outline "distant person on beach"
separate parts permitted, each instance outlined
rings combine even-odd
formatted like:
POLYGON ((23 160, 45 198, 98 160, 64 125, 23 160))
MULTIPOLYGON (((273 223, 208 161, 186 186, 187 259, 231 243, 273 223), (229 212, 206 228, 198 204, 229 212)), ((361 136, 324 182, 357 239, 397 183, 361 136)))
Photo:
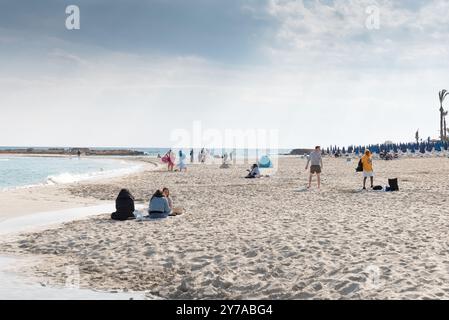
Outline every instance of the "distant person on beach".
POLYGON ((171 214, 171 210, 169 206, 169 203, 167 199, 161 190, 157 190, 150 200, 149 209, 149 217, 153 219, 166 218, 171 214))
POLYGON ((186 155, 180 149, 179 154, 179 161, 178 165, 180 172, 185 171, 187 171, 187 166, 185 162, 186 160, 186 155))
POLYGON ((194 163, 194 149, 191 149, 190 154, 190 162, 193 163, 194 163))
POLYGON ((112 213, 111 218, 111 219, 121 221, 123 221, 134 218, 134 213, 135 209, 134 202, 134 198, 130 192, 126 189, 122 189, 116 199, 116 212, 112 213))
POLYGON ((167 164, 168 168, 168 171, 173 171, 174 169, 176 157, 173 151, 171 149, 161 158, 162 162, 167 164))
POLYGON ((320 146, 316 146, 314 151, 311 152, 308 158, 307 164, 306 165, 305 170, 308 170, 309 164, 310 163, 311 164, 310 169, 309 181, 308 188, 311 188, 312 180, 313 175, 316 174, 317 176, 317 185, 319 190, 320 188, 321 183, 320 179, 320 175, 323 167, 322 157, 321 154, 321 150, 320 146))
POLYGON ((365 191, 366 187, 366 181, 369 176, 370 178, 371 188, 375 187, 374 186, 374 179, 373 164, 371 151, 367 149, 365 152, 364 156, 362 156, 361 160, 363 168, 363 188, 365 191))
POLYGON ((199 162, 204 163, 205 163, 206 157, 206 152, 204 148, 203 147, 199 155, 199 162))
POLYGON ((260 170, 258 164, 253 164, 250 170, 249 171, 248 169, 249 173, 245 178, 251 179, 254 178, 260 178, 261 176, 260 170))
POLYGON ((81 153, 79 149, 77 152, 78 159, 79 158, 81 157, 81 153))
POLYGON ((228 160, 229 156, 227 152, 225 152, 222 157, 222 162, 223 164, 227 164, 228 162, 228 160))

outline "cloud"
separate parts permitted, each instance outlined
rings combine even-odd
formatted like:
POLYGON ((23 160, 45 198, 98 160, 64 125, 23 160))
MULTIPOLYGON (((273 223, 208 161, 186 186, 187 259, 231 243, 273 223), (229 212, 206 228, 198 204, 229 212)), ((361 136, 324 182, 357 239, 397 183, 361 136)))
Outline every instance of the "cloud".
POLYGON ((55 48, 48 55, 52 58, 60 59, 63 61, 77 64, 78 66, 87 65, 88 63, 87 61, 74 54, 69 53, 61 49, 55 48))
POLYGON ((449 2, 441 0, 434 0, 416 3, 414 7, 408 7, 405 1, 400 3, 384 0, 375 1, 369 0, 334 0, 326 4, 321 1, 291 0, 269 0, 264 10, 279 21, 280 26, 273 42, 266 45, 264 50, 275 60, 300 65, 309 65, 314 62, 327 67, 341 66, 350 68, 353 66, 369 68, 374 66, 378 68, 405 67, 419 67, 429 62, 447 66, 449 32, 449 16, 441 13, 449 11, 449 2), (371 13, 367 8, 377 8, 379 13, 379 29, 369 29, 366 25, 371 13))
MULTIPOLYGON (((157 9, 165 14, 154 20, 143 21, 145 10, 132 19, 122 16, 123 30, 117 24, 112 30, 98 23, 93 31, 84 23, 80 33, 56 34, 43 32, 38 35, 27 29, 11 33, 0 29, 0 36, 10 34, 15 36, 14 44, 0 54, 0 76, 3 126, 0 130, 1 144, 94 145, 132 145, 136 146, 169 145, 169 131, 179 128, 190 128, 192 121, 202 120, 205 127, 218 129, 255 127, 280 129, 281 147, 313 146, 319 144, 377 143, 386 140, 409 141, 418 126, 424 135, 436 136, 438 125, 437 91, 447 85, 447 38, 448 18, 443 14, 449 7, 445 1, 378 1, 380 16, 380 30, 366 29, 366 8, 376 2, 364 0, 316 0, 290 1, 260 0, 233 4, 223 20, 216 4, 199 11, 201 2, 189 3, 189 17, 178 21, 179 7, 174 12, 168 3, 157 9), (239 30, 241 19, 233 20, 233 12, 251 17, 251 25, 239 30), (147 23, 153 23, 150 41, 146 42, 147 23), (219 28, 205 29, 213 20, 220 19, 219 28), (210 53, 224 48, 234 56, 210 53), (194 25, 191 20, 207 14, 208 18, 194 25), (229 41, 236 29, 241 31, 237 41, 229 41), (256 58, 248 60, 247 50, 256 58), (143 40, 148 50, 141 50, 143 40), (128 33, 132 38, 123 40, 128 33), (111 46, 103 40, 110 39, 111 46)), ((100 5, 94 11, 83 11, 87 16, 81 21, 96 21, 100 5)), ((129 15, 136 9, 131 6, 126 10, 129 15)), ((112 12, 118 12, 120 8, 114 6, 112 12)))

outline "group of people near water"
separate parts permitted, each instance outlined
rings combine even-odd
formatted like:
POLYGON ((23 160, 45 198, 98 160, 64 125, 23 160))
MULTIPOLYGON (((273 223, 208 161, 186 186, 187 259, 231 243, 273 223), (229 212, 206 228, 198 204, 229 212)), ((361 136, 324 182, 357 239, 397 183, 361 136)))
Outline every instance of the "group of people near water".
POLYGON ((116 220, 123 221, 131 219, 161 219, 182 214, 185 209, 174 207, 174 203, 170 195, 169 188, 157 189, 150 200, 148 208, 146 210, 148 214, 145 216, 141 215, 141 212, 135 209, 135 198, 128 189, 122 189, 116 199, 116 211, 111 215, 111 219, 116 220))
MULTIPOLYGON (((175 171, 179 170, 180 172, 187 171, 187 166, 186 161, 187 155, 181 150, 179 150, 178 155, 178 163, 176 166, 176 154, 171 149, 160 159, 163 163, 167 164, 168 171, 175 171), (177 167, 177 169, 174 168, 177 167)), ((205 163, 207 159, 208 154, 207 150, 203 148, 198 154, 198 163, 205 163)), ((190 154, 190 163, 194 163, 195 158, 195 154, 194 149, 191 149, 190 154)))
POLYGON ((168 171, 175 171, 175 166, 178 166, 177 167, 180 172, 185 171, 187 171, 186 157, 185 153, 181 150, 178 151, 179 161, 177 165, 175 165, 176 160, 176 156, 174 152, 170 150, 160 159, 163 163, 167 164, 168 168, 168 171))

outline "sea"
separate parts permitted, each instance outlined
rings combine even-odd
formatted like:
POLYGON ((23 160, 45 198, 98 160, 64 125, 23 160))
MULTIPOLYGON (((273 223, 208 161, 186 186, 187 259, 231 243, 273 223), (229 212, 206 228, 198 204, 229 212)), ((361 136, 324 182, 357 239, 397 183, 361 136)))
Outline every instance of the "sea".
POLYGON ((129 161, 115 159, 66 157, 37 157, 15 156, 8 156, 0 155, 0 190, 5 190, 17 188, 23 188, 41 185, 65 184, 74 182, 99 178, 103 178, 118 176, 138 171, 142 166, 129 161))
MULTIPOLYGON (((279 149, 275 150, 261 149, 246 149, 240 148, 235 150, 236 157, 246 157, 253 158, 253 157, 266 155, 271 156, 289 154, 292 149, 279 149)), ((166 153, 170 150, 170 148, 133 148, 132 150, 140 151, 150 156, 164 155, 166 153)), ((206 149, 210 156, 222 156, 225 152, 229 154, 234 151, 233 149, 228 149, 216 148, 214 149, 206 149)), ((176 148, 178 149, 172 149, 175 153, 181 150, 187 154, 191 153, 190 152, 191 148, 186 148, 182 149, 176 148)), ((199 155, 198 154, 202 149, 194 148, 195 155, 199 155)))
MULTIPOLYGON (((122 157, 79 157, 75 156, 71 157, 46 157, 20 156, 0 155, 0 190, 5 190, 17 188, 23 188, 41 185, 64 184, 99 178, 113 177, 138 171, 143 166, 134 162, 128 161, 122 157)), ((255 158, 265 155, 272 156, 282 154, 288 154, 290 149, 275 150, 235 149, 236 158, 255 158)), ((99 150, 118 149, 124 149, 144 152, 146 156, 153 157, 162 156, 170 150, 170 148, 94 148, 99 150)), ((214 149, 207 150, 211 157, 218 157, 234 150, 214 149)), ((0 150, 13 149, 24 149, 26 147, 0 147, 0 150)), ((188 155, 191 150, 186 148, 182 150, 188 155)), ((196 158, 201 149, 194 149, 196 158)), ((46 147, 35 148, 36 149, 50 149, 46 147)), ((173 149, 175 153, 181 149, 173 149)))

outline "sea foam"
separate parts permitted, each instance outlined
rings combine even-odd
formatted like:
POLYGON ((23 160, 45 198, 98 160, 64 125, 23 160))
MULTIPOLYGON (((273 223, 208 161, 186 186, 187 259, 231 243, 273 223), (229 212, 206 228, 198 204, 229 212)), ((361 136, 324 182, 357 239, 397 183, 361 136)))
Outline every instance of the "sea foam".
POLYGON ((128 168, 113 169, 111 170, 102 170, 94 172, 87 173, 81 174, 75 174, 66 172, 56 175, 48 176, 46 183, 50 185, 61 184, 68 184, 82 181, 99 179, 119 177, 120 176, 134 173, 140 170, 144 166, 140 165, 136 165, 128 168))

